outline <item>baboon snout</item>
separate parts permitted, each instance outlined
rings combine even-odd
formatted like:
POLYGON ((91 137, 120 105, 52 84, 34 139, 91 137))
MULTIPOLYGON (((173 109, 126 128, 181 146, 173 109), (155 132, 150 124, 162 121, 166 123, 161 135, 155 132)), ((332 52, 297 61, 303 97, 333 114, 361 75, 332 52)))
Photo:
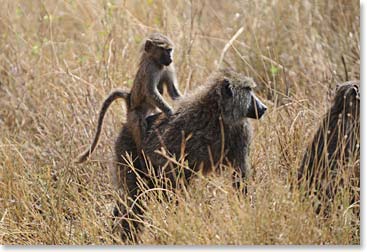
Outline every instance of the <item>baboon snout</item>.
POLYGON ((171 55, 169 54, 165 54, 162 58, 162 60, 161 64, 166 65, 164 66, 169 66, 172 62, 173 61, 171 55))
POLYGON ((167 63, 167 65, 170 65, 172 62, 172 58, 168 58, 167 63))
POLYGON ((251 103, 249 108, 248 110, 247 117, 250 118, 256 119, 260 119, 267 109, 267 106, 260 101, 255 95, 252 95, 251 99, 251 103))

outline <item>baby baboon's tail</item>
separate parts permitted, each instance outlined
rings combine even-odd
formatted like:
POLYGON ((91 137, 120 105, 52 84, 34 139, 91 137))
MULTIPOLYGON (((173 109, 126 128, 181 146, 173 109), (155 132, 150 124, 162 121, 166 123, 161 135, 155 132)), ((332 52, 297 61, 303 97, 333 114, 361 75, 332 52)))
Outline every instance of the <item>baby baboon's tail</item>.
POLYGON ((81 163, 85 161, 90 155, 94 150, 96 146, 98 143, 102 127, 105 114, 107 110, 113 101, 119 98, 123 98, 125 101, 128 110, 129 110, 130 102, 130 95, 131 94, 126 91, 119 89, 110 93, 103 103, 99 115, 97 129, 95 134, 94 139, 90 147, 85 151, 78 157, 77 163, 81 163))

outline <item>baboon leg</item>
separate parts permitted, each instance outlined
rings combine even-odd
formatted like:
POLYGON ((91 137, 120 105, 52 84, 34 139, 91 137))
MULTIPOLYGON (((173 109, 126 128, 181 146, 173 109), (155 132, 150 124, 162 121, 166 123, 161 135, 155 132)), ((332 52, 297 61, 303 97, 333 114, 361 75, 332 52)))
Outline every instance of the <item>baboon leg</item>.
POLYGON ((116 159, 117 163, 115 173, 117 185, 121 200, 116 201, 116 206, 113 212, 114 218, 114 224, 113 229, 119 230, 121 237, 123 241, 135 241, 137 233, 139 229, 138 221, 133 221, 139 218, 143 211, 138 207, 140 206, 139 202, 134 203, 138 197, 139 191, 138 181, 139 177, 144 177, 144 175, 141 171, 141 167, 138 158, 136 147, 129 128, 124 125, 115 144, 116 159), (133 163, 131 164, 126 163, 124 156, 130 155, 133 163), (132 164, 135 169, 134 170, 131 166, 132 164))
POLYGON ((128 126, 129 124, 131 134, 136 145, 137 151, 140 155, 142 148, 142 142, 147 130, 147 125, 144 114, 138 110, 134 110, 129 113, 128 118, 128 126))
MULTIPOLYGON (((229 164, 232 165, 234 169, 232 176, 233 180, 233 187, 243 193, 243 195, 247 195, 248 191, 247 184, 247 180, 249 179, 251 171, 251 167, 249 163, 248 149, 244 148, 243 148, 239 150, 230 150, 227 156, 229 160, 232 160, 232 163, 229 164)), ((242 130, 240 130, 238 134, 238 139, 245 138, 244 134, 242 130)), ((234 146, 241 146, 240 142, 236 143, 235 140, 233 142, 234 146)))
POLYGON ((147 123, 144 117, 142 115, 144 114, 135 114, 132 119, 135 119, 130 124, 132 136, 136 145, 138 157, 138 162, 140 166, 141 169, 146 170, 145 168, 145 164, 144 157, 142 153, 143 148, 142 147, 142 142, 146 134, 147 130, 147 123))
POLYGON ((248 191, 247 185, 246 182, 246 176, 242 173, 235 171, 234 171, 232 175, 233 180, 233 184, 232 184, 234 188, 240 191, 245 195, 247 195, 248 191))
POLYGON ((125 203, 117 202, 117 205, 114 209, 113 214, 115 218, 120 218, 122 219, 118 222, 121 227, 121 239, 124 241, 128 240, 131 241, 136 241, 136 235, 140 228, 140 224, 138 220, 143 215, 143 210, 140 203, 137 199, 139 193, 139 189, 137 181, 138 174, 130 169, 127 165, 123 165, 119 165, 120 172, 125 173, 120 177, 122 178, 121 185, 122 193, 121 197, 125 203))

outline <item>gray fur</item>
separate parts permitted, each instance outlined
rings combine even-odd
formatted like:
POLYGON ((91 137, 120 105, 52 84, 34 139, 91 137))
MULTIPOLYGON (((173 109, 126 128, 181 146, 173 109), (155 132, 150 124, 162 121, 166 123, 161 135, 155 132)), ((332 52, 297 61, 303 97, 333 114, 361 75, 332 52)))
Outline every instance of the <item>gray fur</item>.
MULTIPOLYGON (((327 201, 333 198, 340 187, 344 184, 354 184, 355 188, 359 188, 360 130, 360 95, 359 91, 360 81, 350 81, 337 86, 336 93, 333 104, 324 117, 315 135, 306 150, 300 167, 298 173, 298 181, 300 185, 304 183, 307 194, 316 194, 319 200, 327 201), (353 169, 352 173, 355 181, 336 181, 337 174, 343 169, 349 169, 352 167, 347 164, 351 161, 358 161, 358 163, 352 164, 353 169)), ((359 191, 355 196, 359 199, 359 191)))
MULTIPOLYGON (((156 176, 168 179, 173 188, 177 186, 176 181, 179 171, 176 165, 169 165, 166 158, 157 153, 162 147, 169 153, 177 158, 184 156, 188 163, 189 169, 184 169, 184 179, 187 183, 197 171, 201 170, 206 173, 219 168, 221 163, 232 166, 235 170, 234 186, 239 188, 248 176, 250 172, 249 159, 249 154, 252 132, 251 125, 247 118, 250 111, 255 110, 259 119, 267 108, 253 95, 251 89, 256 86, 252 79, 230 70, 222 70, 212 76, 208 82, 199 89, 183 98, 178 104, 177 110, 171 117, 167 117, 162 113, 149 118, 147 124, 150 129, 143 141, 143 150, 147 158, 151 162, 154 172, 136 162, 138 173, 133 173, 123 158, 127 154, 137 158, 136 147, 129 132, 123 127, 115 145, 116 156, 118 165, 117 170, 120 176, 120 187, 128 197, 127 206, 136 199, 139 192, 136 180, 137 175, 144 178, 149 186, 153 186, 156 176), (185 150, 182 154, 182 139, 186 139, 185 150)), ((122 220, 121 224, 123 228, 122 238, 136 239, 130 229, 139 227, 138 222, 122 220)), ((142 214, 144 210, 133 208, 131 215, 120 205, 121 215, 133 218, 135 214, 142 214)), ((114 212, 119 215, 118 211, 114 212)))

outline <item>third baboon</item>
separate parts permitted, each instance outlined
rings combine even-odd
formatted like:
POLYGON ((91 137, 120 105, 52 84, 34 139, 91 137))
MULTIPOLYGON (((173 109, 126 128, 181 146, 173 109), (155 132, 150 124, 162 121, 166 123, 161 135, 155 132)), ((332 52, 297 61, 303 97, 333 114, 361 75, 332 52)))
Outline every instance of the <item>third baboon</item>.
POLYGON ((172 115, 173 111, 169 104, 165 102, 162 96, 164 84, 166 86, 170 97, 175 100, 181 96, 178 87, 175 70, 172 62, 173 44, 170 39, 160 33, 152 33, 146 40, 144 44, 143 52, 141 56, 138 70, 130 94, 122 90, 118 90, 111 93, 106 99, 99 114, 98 124, 94 139, 91 146, 78 157, 78 163, 85 161, 95 148, 98 142, 102 126, 104 116, 109 106, 115 99, 120 98, 125 99, 127 106, 127 126, 132 135, 137 147, 138 153, 141 148, 141 139, 145 136, 146 128, 145 118, 151 114, 156 113, 157 107, 167 115, 172 115))
POLYGON ((137 177, 144 179, 149 188, 154 185, 156 178, 161 178, 163 184, 176 188, 179 176, 187 183, 193 175, 200 170, 204 173, 217 169, 223 164, 232 166, 235 170, 234 186, 244 189, 242 181, 247 178, 250 171, 249 162, 249 155, 252 131, 248 118, 260 118, 267 109, 254 94, 251 90, 256 86, 253 80, 239 73, 229 70, 221 70, 212 76, 207 84, 183 98, 179 103, 175 113, 171 117, 167 117, 162 114, 148 118, 147 125, 152 124, 143 141, 143 151, 153 170, 149 167, 140 167, 138 162, 135 171, 125 161, 126 153, 130 154, 134 160, 139 158, 131 135, 125 127, 123 127, 117 140, 115 146, 117 165, 116 175, 122 189, 126 195, 127 205, 123 207, 119 203, 120 213, 116 210, 115 214, 123 217, 120 223, 123 229, 122 238, 130 237, 132 240, 134 236, 131 229, 137 229, 140 221, 133 221, 136 215, 142 214, 142 209, 137 204, 139 189, 137 177), (184 158, 187 162, 187 166, 183 167, 172 163, 164 156, 156 151, 164 150, 168 155, 178 160, 184 158))
MULTIPOLYGON (((337 86, 336 90, 336 94, 332 105, 324 117, 312 141, 306 150, 300 167, 298 173, 298 180, 299 184, 304 186, 305 192, 310 196, 315 195, 319 203, 332 200, 338 190, 347 187, 353 192, 352 201, 356 201, 359 197, 360 137, 360 102, 359 81, 350 81, 337 86)), ((317 204, 316 212, 319 212, 321 205, 317 204)))

